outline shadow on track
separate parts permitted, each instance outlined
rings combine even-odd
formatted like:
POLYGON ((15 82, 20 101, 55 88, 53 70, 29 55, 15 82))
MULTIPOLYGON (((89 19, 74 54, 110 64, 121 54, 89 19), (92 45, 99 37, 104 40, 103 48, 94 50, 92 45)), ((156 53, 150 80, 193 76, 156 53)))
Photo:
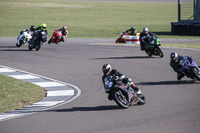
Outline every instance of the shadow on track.
POLYGON ((88 60, 95 60, 108 59, 140 59, 153 58, 157 58, 155 57, 141 56, 129 56, 125 57, 112 57, 98 58, 93 58, 88 60))
POLYGON ((145 82, 135 83, 138 85, 175 85, 190 84, 200 84, 200 82, 199 82, 195 80, 184 80, 180 81, 165 81, 151 82, 145 82))
POLYGON ((52 111, 59 112, 69 112, 84 111, 99 111, 114 110, 118 110, 122 109, 118 106, 116 105, 113 105, 109 106, 103 106, 89 107, 75 107, 68 109, 63 109, 49 110, 46 111, 50 112, 54 112, 52 111))
POLYGON ((15 46, 0 46, 0 51, 30 51, 27 49, 20 49, 15 46))

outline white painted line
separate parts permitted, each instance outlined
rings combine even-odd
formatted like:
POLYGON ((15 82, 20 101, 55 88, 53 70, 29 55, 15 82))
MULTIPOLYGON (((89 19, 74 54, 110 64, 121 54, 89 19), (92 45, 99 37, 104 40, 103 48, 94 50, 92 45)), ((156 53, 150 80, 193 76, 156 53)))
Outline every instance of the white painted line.
POLYGON ((0 72, 17 72, 15 71, 10 69, 4 68, 0 68, 0 72))
POLYGON ((47 91, 47 96, 73 96, 74 94, 74 90, 62 90, 58 91, 47 91))
POLYGON ((66 85, 56 82, 32 82, 32 83, 42 87, 53 87, 66 86, 66 85))
POLYGON ((32 75, 31 75, 8 75, 8 76, 18 79, 37 79, 40 78, 32 75))
POLYGON ((53 106, 60 103, 65 102, 63 101, 47 101, 43 102, 38 102, 33 104, 29 106, 25 106, 28 107, 32 107, 43 106, 48 107, 49 106, 53 106))
POLYGON ((14 117, 19 116, 24 114, 4 114, 6 115, 1 115, 0 118, 0 120, 6 119, 12 117, 14 117))

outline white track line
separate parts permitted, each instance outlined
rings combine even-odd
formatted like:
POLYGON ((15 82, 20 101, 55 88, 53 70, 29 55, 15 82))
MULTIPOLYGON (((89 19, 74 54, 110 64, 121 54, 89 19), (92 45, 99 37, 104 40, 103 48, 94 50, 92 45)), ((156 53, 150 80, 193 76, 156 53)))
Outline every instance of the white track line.
POLYGON ((0 115, 0 122, 3 121, 32 114, 36 113, 37 112, 47 110, 70 102, 75 99, 81 94, 81 90, 77 87, 71 84, 59 81, 46 77, 23 71, 0 65, 0 72, 1 74, 6 73, 5 75, 8 76, 18 79, 22 80, 26 80, 28 79, 33 80, 35 79, 40 80, 41 78, 41 81, 47 80, 47 82, 31 82, 29 83, 35 84, 42 87, 51 87, 55 88, 55 90, 47 91, 47 96, 45 97, 45 101, 41 101, 24 107, 13 111, 2 113, 0 115), (68 89, 66 90, 60 90, 59 87, 65 87, 68 89), (56 101, 56 98, 60 99, 59 98, 63 99, 68 98, 67 100, 60 100, 56 101), (16 73, 17 72, 21 75, 12 75, 12 73, 16 73), (42 109, 38 109, 38 107, 42 107, 42 109), (27 111, 27 112, 24 111, 28 110, 27 111), (22 110, 21 112, 19 111, 22 110), (52 99, 53 97, 53 101, 52 99))

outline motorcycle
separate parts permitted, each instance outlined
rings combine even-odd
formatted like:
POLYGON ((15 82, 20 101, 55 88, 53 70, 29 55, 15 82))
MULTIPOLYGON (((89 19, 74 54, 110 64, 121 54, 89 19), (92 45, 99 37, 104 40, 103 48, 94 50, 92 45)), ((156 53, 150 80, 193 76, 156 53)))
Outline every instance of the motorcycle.
POLYGON ((17 47, 21 47, 21 45, 25 44, 32 38, 33 34, 33 32, 31 31, 23 31, 17 38, 16 48, 17 47))
POLYGON ((41 46, 43 43, 44 42, 48 41, 47 40, 47 36, 48 38, 47 32, 42 30, 37 30, 36 32, 35 30, 33 37, 29 42, 28 49, 31 50, 34 48, 36 49, 37 52, 41 47, 41 46))
POLYGON ((145 47, 145 51, 148 56, 151 57, 153 55, 157 55, 161 57, 165 56, 164 55, 160 47, 161 46, 161 42, 159 38, 156 36, 150 36, 148 39, 148 43, 145 47))
MULTIPOLYGON (((49 38, 48 44, 52 43, 56 43, 56 44, 60 43, 62 36, 62 32, 58 30, 56 31, 54 31, 54 33, 50 39, 49 38)), ((66 36, 67 38, 67 35, 66 36)))
POLYGON ((185 74, 188 78, 195 79, 199 80, 200 82, 200 69, 199 67, 194 60, 189 57, 191 59, 188 59, 188 57, 184 57, 180 60, 179 65, 181 66, 180 68, 181 72, 185 74))
POLYGON ((124 84, 121 79, 117 79, 117 77, 113 76, 109 76, 105 78, 105 90, 107 94, 108 92, 110 97, 111 95, 111 99, 115 101, 117 104, 119 106, 124 109, 126 109, 130 106, 134 105, 135 104, 142 105, 146 103, 146 97, 142 94, 141 90, 137 90, 139 91, 136 93, 129 84, 124 84))
POLYGON ((114 42, 116 43, 126 43, 126 36, 129 35, 125 32, 121 32, 123 33, 120 33, 120 37, 114 42))

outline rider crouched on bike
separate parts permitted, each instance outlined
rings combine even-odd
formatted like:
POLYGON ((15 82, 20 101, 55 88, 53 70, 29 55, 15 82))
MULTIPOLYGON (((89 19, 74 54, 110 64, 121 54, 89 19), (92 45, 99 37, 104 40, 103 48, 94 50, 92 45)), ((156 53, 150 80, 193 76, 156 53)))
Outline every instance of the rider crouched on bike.
POLYGON ((181 70, 181 65, 179 64, 181 60, 181 59, 186 58, 191 61, 192 61, 192 57, 188 56, 183 56, 179 55, 175 52, 172 52, 170 55, 170 65, 175 72, 177 72, 177 79, 180 80, 186 75, 182 72, 181 72, 180 68, 181 70))
MULTIPOLYGON (((36 32, 38 30, 42 30, 46 32, 46 33, 48 37, 47 25, 44 23, 42 23, 40 27, 39 25, 36 29, 36 32)), ((47 40, 46 38, 45 43, 47 40)))
POLYGON ((63 42, 64 42, 66 37, 67 37, 68 33, 68 29, 67 26, 63 26, 63 27, 55 31, 61 31, 62 33, 62 37, 58 39, 63 42))
MULTIPOLYGON (((113 76, 117 78, 118 79, 114 79, 116 80, 121 79, 124 84, 128 84, 133 88, 136 93, 141 93, 140 89, 137 87, 136 87, 131 78, 124 77, 126 76, 122 74, 115 69, 112 69, 111 65, 109 64, 104 64, 102 68, 102 70, 104 74, 102 78, 102 79, 104 86, 105 89, 105 78, 108 76, 113 76)), ((112 100, 112 98, 110 94, 108 96, 109 101, 110 100, 112 100)), ((110 90, 104 90, 107 92, 105 93, 109 93, 110 90)))
POLYGON ((137 32, 136 28, 133 26, 131 28, 125 31, 128 35, 132 35, 135 36, 137 32), (130 32, 130 33, 129 34, 129 32, 130 32))
POLYGON ((144 31, 140 33, 140 39, 139 37, 140 43, 140 45, 141 51, 145 50, 145 46, 148 45, 148 40, 149 36, 153 36, 151 37, 156 36, 152 33, 151 33, 147 27, 144 27, 143 30, 144 31))
POLYGON ((31 35, 33 35, 35 30, 36 30, 35 26, 32 25, 30 28, 25 29, 20 32, 20 34, 21 34, 26 31, 31 32, 31 35))

